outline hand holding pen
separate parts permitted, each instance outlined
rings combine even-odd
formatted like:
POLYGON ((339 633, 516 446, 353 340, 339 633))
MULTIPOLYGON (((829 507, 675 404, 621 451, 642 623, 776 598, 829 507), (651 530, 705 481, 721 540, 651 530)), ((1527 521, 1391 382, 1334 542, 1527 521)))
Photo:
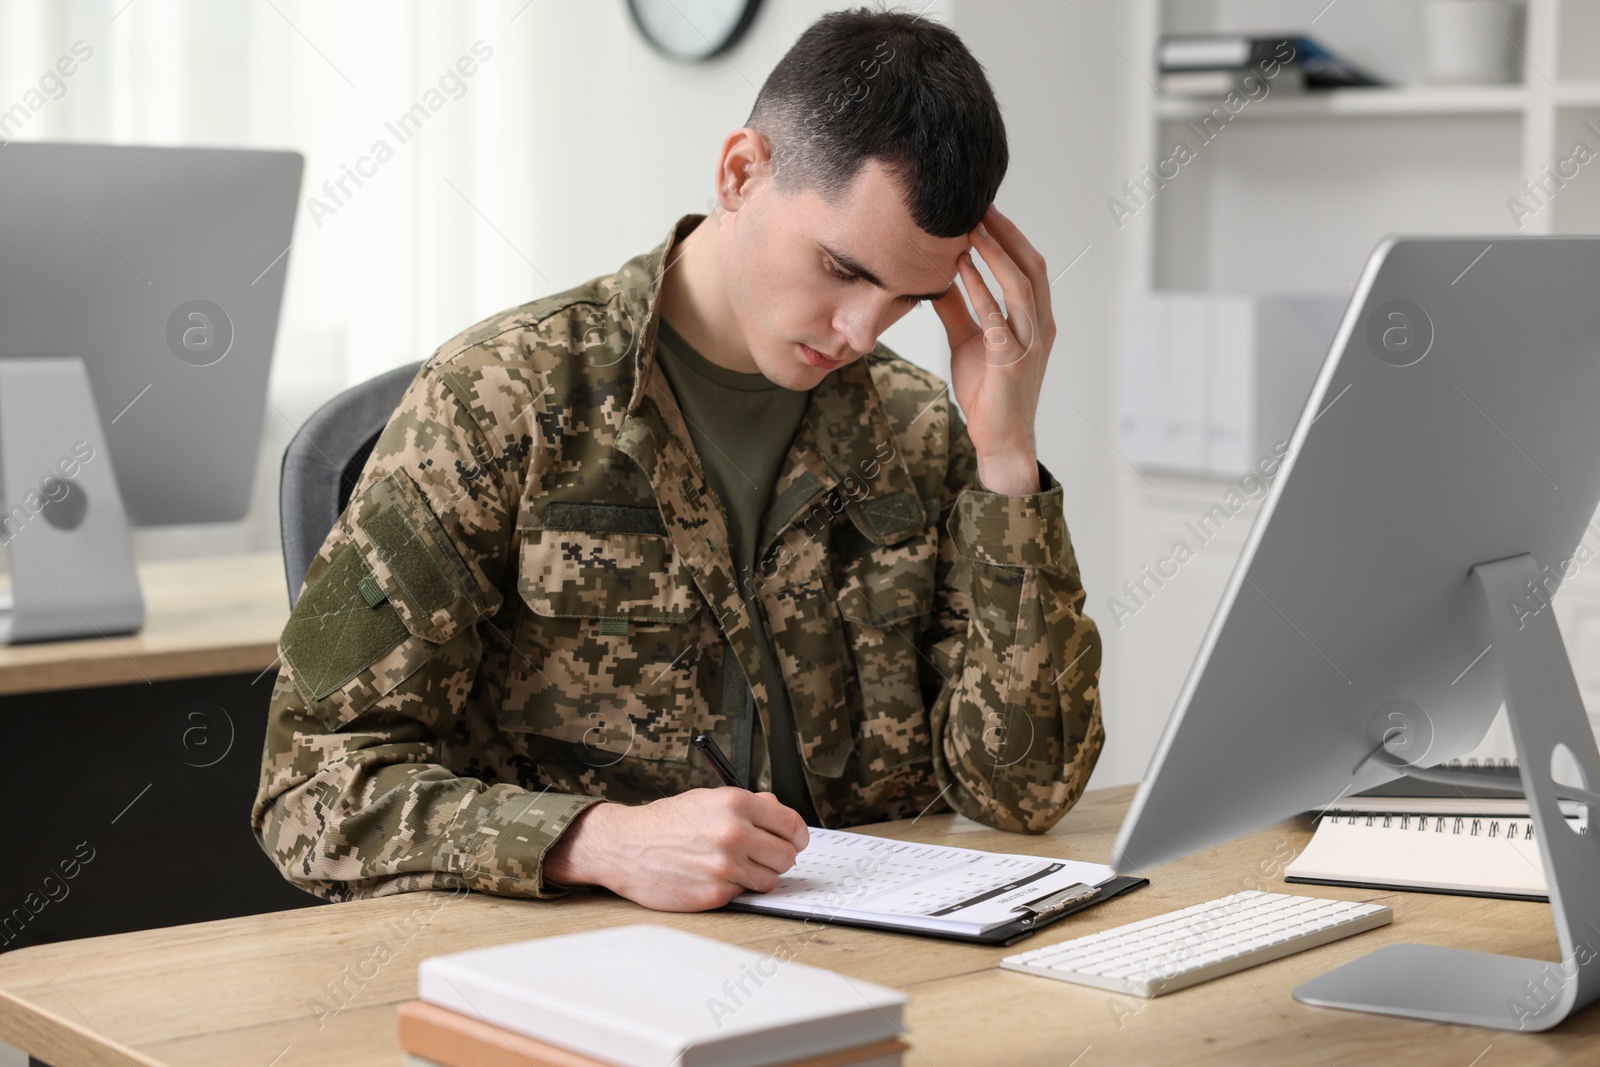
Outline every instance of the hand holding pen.
MULTIPOLYGON (((555 884, 601 885, 628 899, 660 911, 700 911, 719 907, 745 891, 769 892, 809 842, 809 831, 802 817, 770 792, 717 787, 694 788, 644 804, 599 803, 582 810, 544 859, 543 875, 555 884)), ((701 734, 692 739, 725 785, 740 786, 732 766, 709 735, 701 734)))

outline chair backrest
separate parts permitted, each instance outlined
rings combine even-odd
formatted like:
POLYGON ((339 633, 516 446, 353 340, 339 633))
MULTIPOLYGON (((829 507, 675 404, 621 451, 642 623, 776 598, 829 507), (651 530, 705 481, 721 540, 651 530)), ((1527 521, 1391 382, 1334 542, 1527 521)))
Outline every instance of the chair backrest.
POLYGON ((377 439, 421 365, 421 361, 381 374, 334 397, 315 412, 298 431, 283 455, 280 486, 280 521, 285 569, 291 607, 295 604, 309 567, 350 497, 377 439))

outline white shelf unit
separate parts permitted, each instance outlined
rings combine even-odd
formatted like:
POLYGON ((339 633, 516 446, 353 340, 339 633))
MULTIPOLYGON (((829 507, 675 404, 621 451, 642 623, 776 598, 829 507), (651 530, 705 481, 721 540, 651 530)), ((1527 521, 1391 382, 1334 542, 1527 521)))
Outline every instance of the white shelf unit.
MULTIPOLYGON (((1385 233, 1600 233, 1600 0, 1526 0, 1521 83, 1477 86, 1424 85, 1421 0, 1350 0, 1290 7, 1279 0, 1141 0, 1131 63, 1143 66, 1138 110, 1146 119, 1124 168, 1130 179, 1169 155, 1179 139, 1196 149, 1195 157, 1128 219, 1125 238, 1133 240, 1126 288, 1255 293, 1321 289, 1350 291, 1371 249, 1385 233), (1300 95, 1278 92, 1244 106, 1211 140, 1199 145, 1192 126, 1216 104, 1157 95, 1154 54, 1162 33, 1303 33, 1397 85, 1300 95), (1580 138, 1597 155, 1540 206, 1520 188, 1560 163, 1580 138), (1517 218, 1508 202, 1516 196, 1533 209, 1517 218)), ((1117 484, 1118 575, 1133 581, 1181 539, 1199 551, 1133 615, 1118 620, 1108 600, 1122 590, 1095 591, 1088 605, 1106 636, 1107 779, 1131 780, 1143 774, 1260 506, 1253 502, 1230 521, 1225 532, 1200 548, 1184 524, 1224 498, 1230 482, 1141 472, 1124 463, 1117 484)), ((1593 722, 1600 720, 1600 568, 1591 565, 1556 600, 1557 612, 1593 722)))

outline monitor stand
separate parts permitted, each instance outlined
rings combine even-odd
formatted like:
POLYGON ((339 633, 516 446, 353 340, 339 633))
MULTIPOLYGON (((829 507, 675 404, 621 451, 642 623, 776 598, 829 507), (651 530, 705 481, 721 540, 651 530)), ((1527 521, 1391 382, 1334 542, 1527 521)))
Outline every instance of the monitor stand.
POLYGON ((0 540, 9 559, 12 582, 11 596, 0 599, 0 642, 10 643, 130 633, 141 627, 145 613, 128 534, 128 524, 83 361, 78 357, 0 358, 0 540))
MULTIPOLYGON (((1551 769, 1555 746, 1564 743, 1578 763, 1585 789, 1594 790, 1600 782, 1600 757, 1551 607, 1530 616, 1513 608, 1543 576, 1531 556, 1525 554, 1475 565, 1472 570, 1487 617, 1524 788, 1538 840, 1561 957, 1555 962, 1417 944, 1390 945, 1296 987, 1292 995, 1303 1003, 1454 1023, 1543 1032, 1600 997, 1600 832, 1574 833, 1560 810, 1551 769)), ((1591 830, 1600 814, 1591 803, 1586 810, 1591 830)))

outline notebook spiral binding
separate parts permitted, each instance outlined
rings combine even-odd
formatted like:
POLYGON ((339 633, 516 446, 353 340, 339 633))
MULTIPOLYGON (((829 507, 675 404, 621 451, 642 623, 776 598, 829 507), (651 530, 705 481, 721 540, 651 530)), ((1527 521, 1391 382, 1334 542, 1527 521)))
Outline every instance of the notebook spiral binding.
MULTIPOLYGON (((1330 820, 1336 825, 1341 819, 1349 826, 1362 825, 1369 828, 1392 829, 1415 832, 1447 833, 1467 836, 1532 841, 1535 837, 1535 828, 1531 816, 1480 817, 1476 816, 1370 813, 1339 813, 1322 816, 1324 820, 1330 820)), ((1576 829, 1579 834, 1587 834, 1588 827, 1586 823, 1576 829)))

